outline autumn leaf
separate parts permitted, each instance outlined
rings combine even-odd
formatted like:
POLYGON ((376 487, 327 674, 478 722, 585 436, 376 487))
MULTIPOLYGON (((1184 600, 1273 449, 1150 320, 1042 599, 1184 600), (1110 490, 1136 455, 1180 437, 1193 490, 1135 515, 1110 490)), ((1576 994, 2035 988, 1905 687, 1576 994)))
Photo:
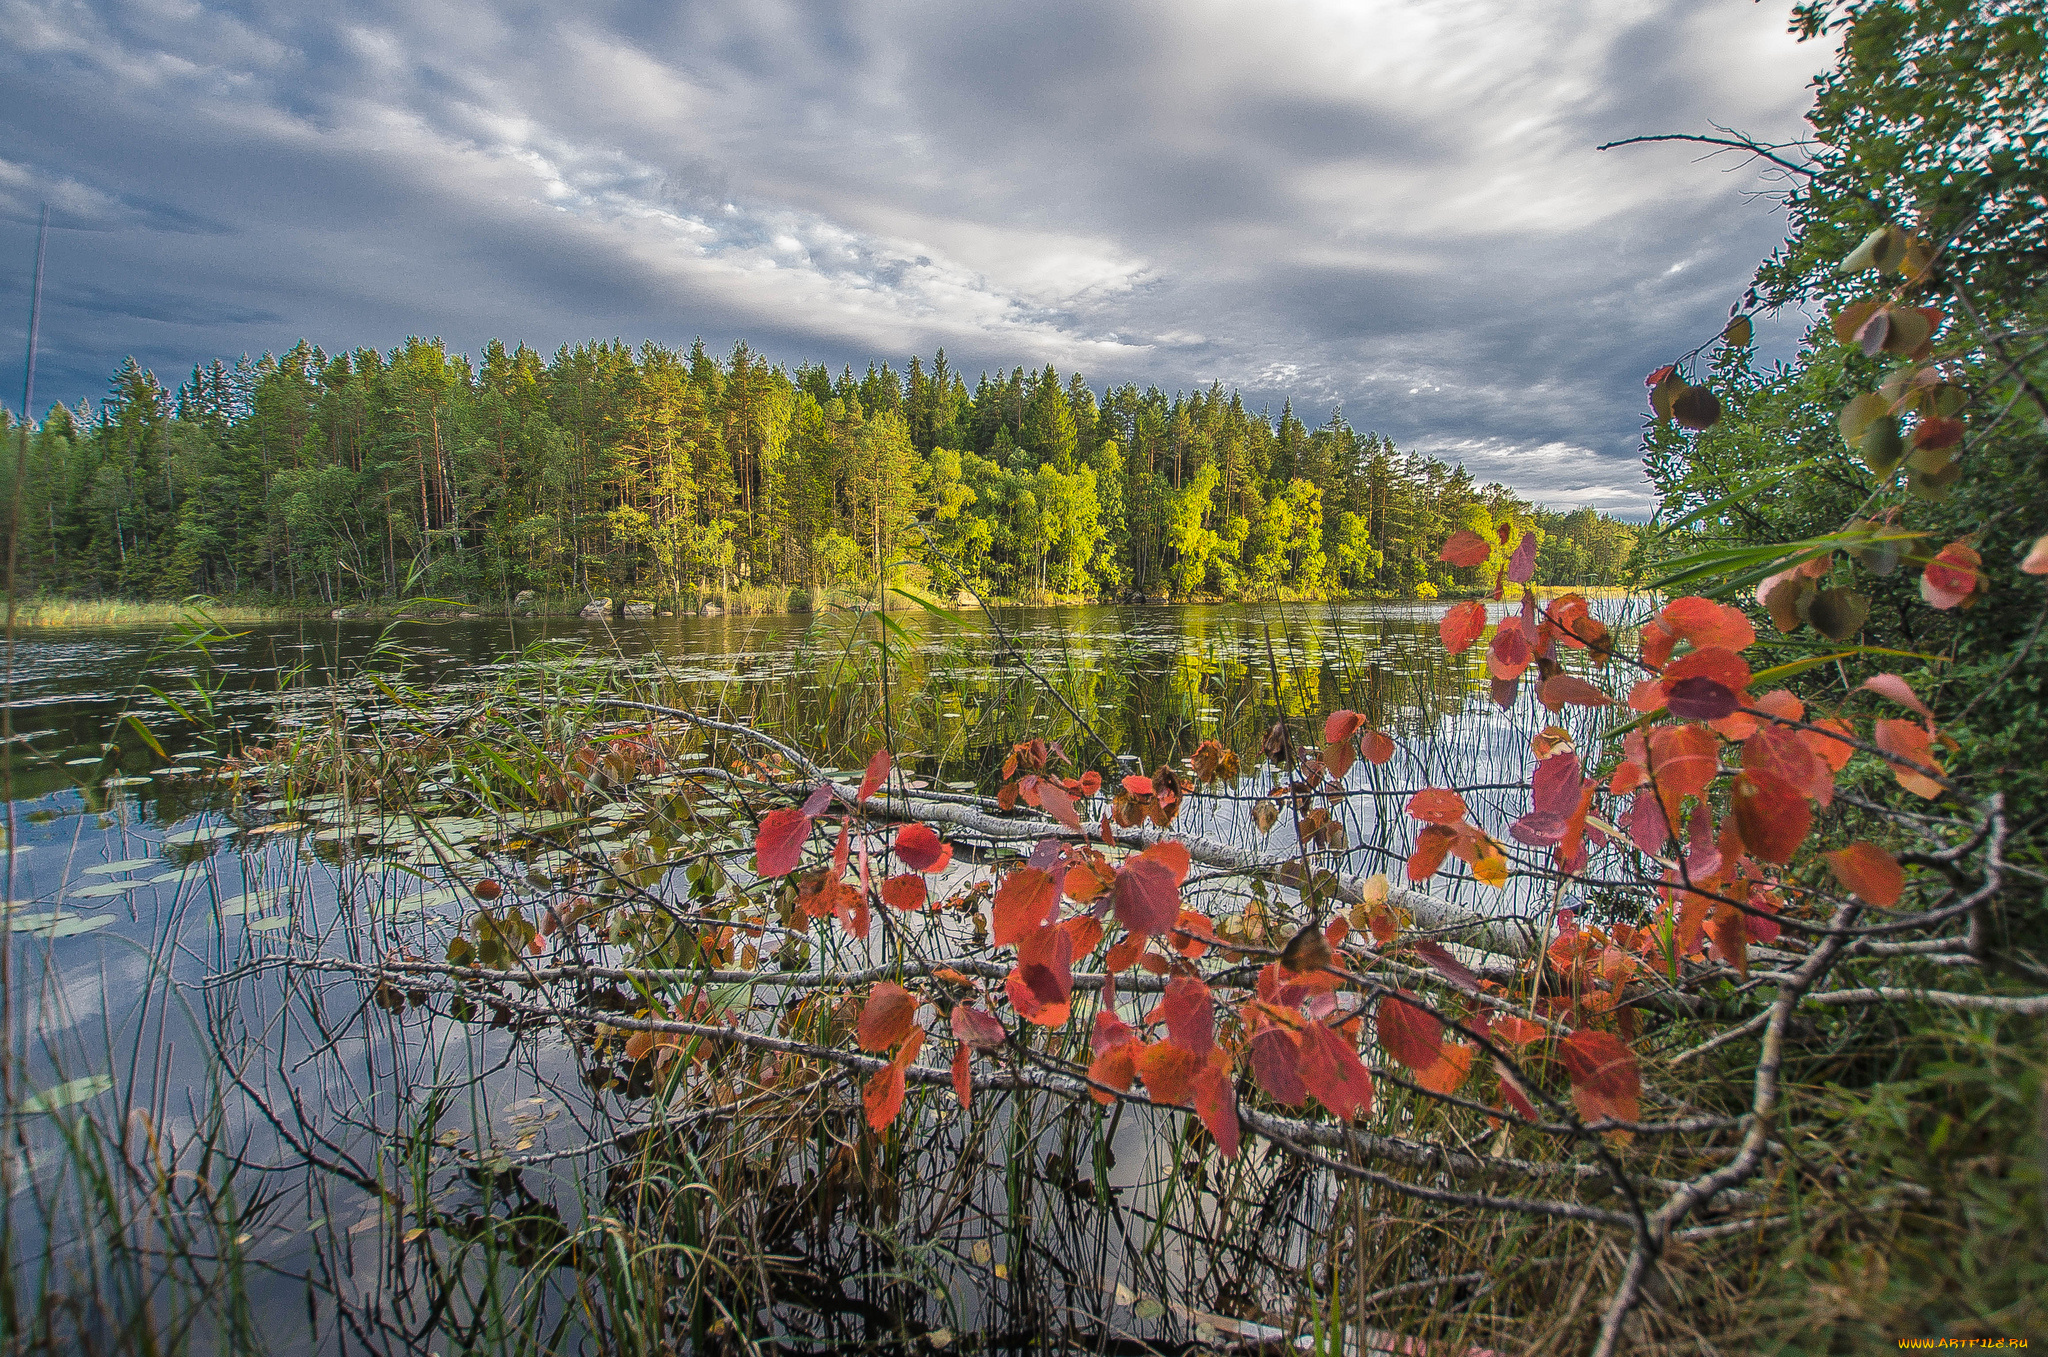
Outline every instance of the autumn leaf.
POLYGON ((771 811, 762 818, 757 828, 756 847, 756 861, 759 872, 764 877, 781 876, 795 871, 801 864, 802 848, 812 829, 812 819, 797 808, 783 808, 771 811))
POLYGON ((1425 939, 1415 942, 1412 951, 1457 987, 1476 994, 1481 988, 1480 978, 1462 963, 1442 944, 1433 940, 1425 939))
POLYGON ((1896 674, 1882 673, 1868 678, 1859 686, 1863 689, 1874 692, 1904 706, 1932 722, 1933 713, 1913 690, 1904 678, 1896 674))
POLYGON ((1923 600, 1936 609, 1952 609, 1964 603, 1983 586, 1980 554, 1962 540, 1946 545, 1924 568, 1920 584, 1923 600))
POLYGON ((1193 1100, 1197 1115, 1216 1143, 1220 1153, 1227 1159, 1236 1157, 1240 1148, 1240 1126, 1236 1108, 1236 1097, 1227 1067, 1221 1067, 1212 1059, 1197 1072, 1193 1081, 1193 1100))
POLYGON ((892 766, 892 757, 885 748, 876 750, 866 767, 863 778, 857 793, 857 801, 864 803, 886 781, 892 766))
POLYGON ((868 1123, 873 1130, 880 1132, 892 1122, 899 1113, 905 1094, 905 1072, 923 1042, 923 1030, 913 1027, 910 1035, 889 1065, 872 1076, 865 1087, 863 1099, 868 1123))
POLYGON ((1144 1083, 1149 1097, 1155 1104, 1181 1104, 1186 1102, 1196 1074, 1206 1061, 1182 1046, 1168 1042, 1156 1042, 1143 1047, 1136 1060, 1137 1073, 1144 1083))
POLYGON ((873 1052, 887 1050, 905 1039, 913 1028, 913 1016, 918 1005, 917 998, 899 984, 891 981, 882 981, 873 986, 857 1021, 856 1035, 862 1049, 873 1052))
POLYGON ((997 889, 991 908, 991 942, 999 946, 1016 944, 1045 924, 1058 907, 1059 893, 1049 873, 1041 869, 1027 866, 1014 869, 1005 876, 997 889))
POLYGON ((1370 1114, 1373 1094, 1371 1077, 1354 1048, 1322 1022, 1310 1022, 1303 1034, 1298 1065, 1299 1079, 1304 1088, 1334 1114, 1347 1120, 1370 1114))
POLYGON ((1691 596, 1674 600, 1661 609, 1660 620, 1676 635, 1688 641, 1697 649, 1720 647, 1737 653, 1755 642, 1754 627, 1740 609, 1701 597, 1691 596))
POLYGON ((1356 755, 1355 737, 1365 722, 1362 716, 1351 710, 1337 710, 1327 718, 1324 726, 1322 752, 1326 770, 1332 779, 1341 780, 1350 770, 1356 755))
POLYGON ((1299 1040, 1294 1034, 1275 1024, 1268 1024, 1255 1033, 1249 1045, 1250 1063, 1256 1082, 1275 1100, 1290 1106, 1299 1106, 1308 1095, 1299 1072, 1300 1051, 1299 1040))
POLYGON ((916 874, 900 874, 886 878, 879 891, 884 902, 899 911, 912 912, 924 909, 928 900, 927 889, 923 877, 916 874))
POLYGON ((1417 999, 1413 993, 1404 989, 1398 989, 1380 999, 1375 1016, 1375 1031, 1380 1047, 1393 1059, 1412 1070, 1426 1068, 1438 1062, 1443 1044, 1443 1027, 1438 1019, 1404 1000, 1417 999))
POLYGON ((1906 720, 1888 719, 1875 722, 1874 742, 1880 750, 1891 757, 1890 767, 1901 786, 1926 800, 1938 797, 1943 789, 1941 783, 1919 769, 1923 767, 1941 772, 1941 767, 1932 754, 1932 735, 1921 725, 1906 720))
POLYGON ((1432 824, 1451 825, 1465 819, 1467 808, 1461 797, 1454 791, 1442 788, 1428 787, 1413 794, 1406 808, 1410 817, 1432 824))
POLYGON ((1127 860, 1119 867, 1111 892, 1116 918, 1133 934, 1148 936, 1164 934, 1175 924, 1181 905, 1178 884, 1171 869, 1159 860, 1142 854, 1127 860))
POLYGON ((1649 732, 1647 743, 1648 757, 1647 771, 1668 804, 1675 804, 1678 798, 1703 792, 1718 772, 1718 744, 1710 732, 1697 725, 1663 726, 1649 732))
POLYGON ((1832 873, 1845 888, 1869 904, 1882 908, 1894 906, 1903 890, 1904 870, 1892 855, 1872 844, 1860 841, 1823 855, 1832 873))
POLYGON ((1478 566, 1488 560, 1491 554, 1491 544, 1470 529, 1461 529, 1450 537, 1439 552, 1438 560, 1460 567, 1478 566))
POLYGON ((1439 626, 1441 638, 1449 654, 1460 654, 1470 647, 1483 633, 1488 623, 1488 609, 1483 601, 1473 600, 1452 605, 1441 620, 1439 626))
POLYGON ((2034 575, 2048 574, 2048 533, 2035 540, 2019 567, 2022 572, 2034 575))
POLYGON ((1406 873, 1410 882, 1422 882, 1436 873, 1456 840, 1454 831, 1443 825, 1426 825, 1418 835, 1416 845, 1407 862, 1406 873))
POLYGON ((1280 963, 1283 968, 1296 974, 1317 972, 1330 965, 1334 959, 1331 943, 1325 934, 1311 923, 1305 925, 1294 934, 1283 948, 1280 963))
POLYGON ((1633 1122, 1639 1115, 1640 1074, 1636 1056, 1617 1036, 1604 1032, 1588 1029, 1573 1032, 1559 1043, 1558 1054, 1569 1076, 1573 1100, 1583 1118, 1589 1121, 1608 1119, 1633 1122))
POLYGON ((1731 803, 1743 844, 1754 855, 1772 863, 1787 864, 1811 831, 1812 812, 1803 793, 1769 773, 1747 768, 1737 776, 1730 791, 1731 803))
POLYGON ((1071 964, 1074 940, 1065 930, 1055 927, 1041 927, 1022 940, 1017 949, 1017 965, 1005 980, 1005 992, 1018 1013, 1034 1025, 1054 1027, 1064 1024, 1070 1010, 1072 984, 1071 964))
POLYGON ((1159 1005, 1159 1014, 1166 1024, 1169 1041, 1204 1059, 1214 1044, 1214 1003, 1207 985, 1195 977, 1179 976, 1168 983, 1159 1005))
POLYGON ((1604 691, 1586 680, 1567 673, 1559 673, 1543 681, 1538 690, 1539 700, 1552 711, 1566 705, 1589 707, 1598 707, 1611 704, 1614 699, 1604 691))
POLYGON ((1000 1021, 988 1012, 964 1003, 953 1005, 950 1021, 956 1040, 977 1050, 990 1051, 1002 1048, 1007 1039, 1007 1034, 1000 1021))
POLYGON ((1395 752, 1395 746, 1391 738, 1384 733, 1376 730, 1367 730, 1360 738, 1360 748, 1362 757, 1370 764, 1376 766, 1383 765, 1391 759, 1395 752))

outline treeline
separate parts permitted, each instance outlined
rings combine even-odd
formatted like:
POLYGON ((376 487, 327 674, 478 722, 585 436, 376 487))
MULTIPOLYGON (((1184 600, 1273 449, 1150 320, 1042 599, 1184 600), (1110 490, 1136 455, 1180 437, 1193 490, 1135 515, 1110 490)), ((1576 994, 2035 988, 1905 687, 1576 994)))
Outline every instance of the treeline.
MULTIPOLYGON (((392 350, 328 354, 304 341, 280 356, 197 367, 173 394, 130 359, 98 405, 54 406, 32 431, 17 564, 25 591, 157 597, 259 594, 322 603, 423 594, 487 600, 521 591, 688 599, 715 594, 745 607, 773 608, 814 587, 874 593, 880 577, 949 594, 964 584, 996 598, 1409 595, 1478 584, 1488 567, 1453 570, 1432 558, 1457 528, 1540 532, 1539 581, 1577 585, 1615 582, 1634 544, 1633 528, 1587 509, 1557 514, 1332 417, 1311 430, 1286 407, 1276 421, 1219 388, 1172 396, 1128 385, 1096 394, 1077 373, 981 374, 972 389, 944 358, 854 372, 773 366, 741 343, 726 359, 616 341, 562 348, 552 359, 493 340, 478 365, 435 341, 412 339, 392 350)), ((14 457, 5 457, 0 484, 12 496, 14 457)))

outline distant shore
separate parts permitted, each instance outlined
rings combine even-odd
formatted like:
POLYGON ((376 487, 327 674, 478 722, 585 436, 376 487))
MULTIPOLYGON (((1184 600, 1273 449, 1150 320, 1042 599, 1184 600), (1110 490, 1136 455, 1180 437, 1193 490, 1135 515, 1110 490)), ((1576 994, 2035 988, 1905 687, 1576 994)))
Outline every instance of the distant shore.
MULTIPOLYGON (((779 607, 766 590, 737 591, 723 600, 716 594, 685 604, 634 597, 555 596, 485 601, 430 599, 350 601, 339 606, 249 599, 134 600, 107 598, 30 598, 17 604, 15 625, 27 629, 92 628, 207 622, 230 626, 274 623, 355 620, 474 620, 509 617, 577 618, 598 601, 607 601, 605 615, 617 620, 629 605, 635 621, 645 617, 794 615, 873 605, 872 596, 822 590, 791 590, 779 607)), ((1444 591, 1435 596, 1337 593, 1320 597, 1232 598, 1222 596, 1101 598, 1057 596, 1021 599, 992 597, 981 601, 992 607, 1148 605, 1152 606, 1282 603, 1435 602, 1486 596, 1482 591, 1444 591)), ((1539 598, 1575 592, 1590 598, 1623 597, 1632 591, 1624 586, 1537 585, 1539 598)), ((949 599, 926 595, 922 601, 894 597, 891 611, 929 606, 949 611, 976 609, 980 604, 964 595, 949 599)))

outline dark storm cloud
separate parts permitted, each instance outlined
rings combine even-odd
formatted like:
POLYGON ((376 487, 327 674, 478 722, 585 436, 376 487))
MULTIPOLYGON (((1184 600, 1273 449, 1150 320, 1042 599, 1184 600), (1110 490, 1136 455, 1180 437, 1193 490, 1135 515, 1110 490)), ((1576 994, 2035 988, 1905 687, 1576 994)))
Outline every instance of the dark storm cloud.
POLYGON ((944 347, 958 368, 1041 364, 1179 390, 1218 381, 1317 422, 1340 402, 1351 420, 1553 502, 1644 507, 1634 459, 1642 371, 1709 333, 1781 227, 1743 194, 1757 182, 1667 148, 1595 153, 1601 140, 1723 121, 1776 138, 1797 134, 1805 77, 1828 59, 1785 38, 1781 14, 1743 0, 1578 0, 1539 7, 1506 0, 1295 0, 1256 7, 1177 0, 1072 0, 1003 8, 897 0, 497 7, 456 0, 351 7, 165 0, 0 0, 0 262, 0 299, 18 345, 36 204, 49 201, 55 221, 41 391, 49 398, 94 394, 127 352, 173 381, 196 360, 283 348, 303 335, 334 350, 431 333, 471 351, 494 335, 550 348, 590 337, 752 343, 780 359, 855 364, 944 347))

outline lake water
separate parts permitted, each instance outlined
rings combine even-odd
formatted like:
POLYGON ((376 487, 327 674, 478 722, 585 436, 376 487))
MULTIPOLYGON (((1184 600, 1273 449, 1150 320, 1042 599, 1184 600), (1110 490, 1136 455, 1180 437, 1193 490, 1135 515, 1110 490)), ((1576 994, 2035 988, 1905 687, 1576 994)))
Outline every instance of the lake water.
MULTIPOLYGON (((272 1305, 319 1290, 331 1303, 286 1350, 336 1345, 335 1305, 404 1325, 406 1252, 346 1166, 373 1164, 428 1087, 468 1089, 457 1140, 508 1155, 571 1156, 538 1170, 549 1219, 572 1220, 589 1206, 576 1146, 616 1135, 630 1111, 562 1097, 588 1080, 565 1044, 425 1014, 370 1014, 363 985, 349 975, 286 972, 285 959, 360 960, 396 950, 437 958, 462 924, 465 880, 524 871, 532 899, 558 899, 575 867, 562 848, 612 854, 658 895, 689 889, 656 860, 687 850, 733 857, 745 848, 744 807, 696 806, 683 830, 593 819, 567 844, 529 824, 536 847, 481 828, 459 807, 427 807, 441 827, 336 825, 340 796, 254 801, 214 776, 225 756, 340 722, 364 737, 480 719, 514 687, 537 703, 571 701, 588 680, 645 685, 667 702, 771 731, 838 769, 858 769, 886 735, 908 773, 936 789, 992 793, 1009 746, 1037 735, 1059 741, 1080 768, 1149 772, 1215 737, 1257 769, 1260 736, 1280 712, 1311 740, 1328 710, 1349 706, 1397 739, 1395 760, 1354 774, 1345 871, 1393 870, 1412 836, 1401 802, 1420 785, 1465 786, 1478 823, 1505 839, 1531 732, 1551 720, 1526 697, 1505 714, 1485 700, 1482 651, 1445 657, 1432 605, 1015 609, 973 619, 918 613, 666 620, 606 625, 557 619, 267 625, 229 636, 146 631, 23 634, 15 653, 11 890, 13 1039, 32 1088, 109 1127, 144 1125, 164 1142, 233 1147, 238 1249, 265 1266, 255 1294, 272 1305), (381 1250, 382 1268, 356 1266, 360 1249, 381 1250)), ((1272 777, 1260 771, 1237 794, 1193 803, 1182 826, 1285 858, 1292 834, 1261 835, 1243 811, 1272 777)), ((32 1129, 20 1179, 56 1197, 64 1174, 49 1115, 32 1129)), ((460 1181, 467 1150, 449 1141, 443 1197, 488 1220, 503 1186, 460 1181)), ((84 1259, 93 1249, 65 1220, 14 1201, 12 1224, 84 1259)), ((1487 911, 1541 909, 1517 887, 1498 895, 1446 873, 1431 888, 1487 911)), ((1132 1118, 1117 1142, 1120 1189, 1146 1183, 1148 1118, 1132 1118)), ((1123 1265, 1107 1268, 1105 1286, 1138 1276, 1123 1265)), ((435 1104, 428 1126, 451 1126, 449 1107, 435 1104)), ((960 1312, 988 1321, 986 1296, 960 1312)))

